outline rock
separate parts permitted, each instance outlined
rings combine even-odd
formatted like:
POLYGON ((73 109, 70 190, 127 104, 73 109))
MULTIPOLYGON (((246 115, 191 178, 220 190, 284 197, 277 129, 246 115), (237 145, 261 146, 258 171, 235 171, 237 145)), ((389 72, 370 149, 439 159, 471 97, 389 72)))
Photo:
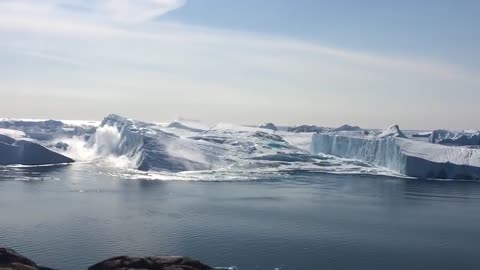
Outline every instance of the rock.
POLYGON ((0 269, 6 267, 8 268, 6 269, 38 269, 38 267, 34 262, 27 258, 23 256, 22 256, 12 249, 6 248, 0 248, 0 269))
MULTIPOLYGON (((189 257, 175 256, 163 256, 141 257, 136 257, 121 256, 108 259, 89 267, 88 270, 213 270, 215 269, 189 257)), ((31 260, 19 254, 14 250, 7 248, 0 248, 0 270, 56 270, 51 268, 39 266, 31 260)))
POLYGON ((142 257, 135 257, 121 256, 111 258, 96 264, 88 268, 88 270, 213 270, 213 268, 189 257, 173 256, 164 256, 142 257))
POLYGON ((0 269, 3 270, 55 270, 53 269, 39 266, 34 262, 27 258, 19 254, 12 249, 6 248, 0 248, 0 269))

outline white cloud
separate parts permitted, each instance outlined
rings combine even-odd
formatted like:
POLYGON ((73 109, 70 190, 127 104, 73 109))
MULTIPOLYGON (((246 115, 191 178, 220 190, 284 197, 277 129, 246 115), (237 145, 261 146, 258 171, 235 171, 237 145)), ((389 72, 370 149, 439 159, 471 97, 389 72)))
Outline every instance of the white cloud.
POLYGON ((185 4, 185 0, 100 0, 96 1, 97 7, 100 12, 110 17, 119 22, 136 23, 147 21, 165 14, 166 13, 181 7, 185 4))
MULTIPOLYGON (((55 26, 47 25, 52 31, 59 30, 67 31, 71 30, 73 22, 84 21, 108 23, 133 24, 137 24, 152 20, 184 5, 186 0, 79 0, 2 0, 0 3, 0 9, 3 29, 7 26, 13 27, 19 23, 21 24, 17 28, 24 29, 25 24, 29 23, 34 30, 39 30, 48 23, 62 21, 68 25, 64 26, 60 23, 55 26), (42 24, 35 27, 36 22, 42 24)), ((78 26, 76 30, 81 30, 78 26)), ((93 29, 86 29, 90 31, 93 29)))
POLYGON ((239 48, 244 47, 281 50, 288 52, 299 52, 307 54, 318 54, 364 65, 369 68, 373 67, 384 68, 399 72, 419 73, 440 78, 465 79, 478 78, 477 74, 472 73, 452 65, 423 60, 400 58, 347 50, 304 41, 252 33, 228 31, 188 25, 149 21, 170 11, 179 8, 185 4, 185 0, 92 0, 88 1, 80 0, 3 0, 0 4, 0 31, 21 32, 47 34, 57 34, 74 37, 116 38, 161 40, 174 41, 180 43, 185 42, 209 44, 222 44, 226 42, 233 44, 237 44, 239 48))
MULTIPOLYGON (((5 95, 14 93, 28 96, 29 91, 35 91, 48 102, 48 97, 61 96, 67 103, 55 105, 55 111, 78 113, 81 117, 93 110, 86 105, 86 110, 71 112, 71 104, 80 93, 82 99, 106 104, 101 113, 117 112, 145 119, 174 113, 211 120, 245 122, 285 121, 292 123, 300 121, 335 125, 350 120, 356 124, 382 127, 392 123, 382 122, 394 114, 401 115, 411 123, 423 121, 420 117, 403 115, 404 110, 437 112, 439 119, 464 114, 467 108, 458 108, 455 112, 445 111, 449 102, 441 99, 435 104, 431 99, 456 91, 456 98, 463 101, 474 100, 467 89, 478 89, 480 77, 476 71, 432 60, 411 59, 338 48, 318 43, 256 33, 231 31, 151 20, 182 5, 185 1, 29 0, 0 0, 0 45, 16 49, 13 56, 1 48, 2 58, 0 65, 0 114, 7 112, 5 95), (58 63, 78 65, 75 69, 63 69, 58 63), (38 59, 50 62, 39 67, 38 59), (149 97, 132 100, 132 93, 140 97, 149 97)), ((99 118, 103 115, 85 115, 89 118, 99 118)))

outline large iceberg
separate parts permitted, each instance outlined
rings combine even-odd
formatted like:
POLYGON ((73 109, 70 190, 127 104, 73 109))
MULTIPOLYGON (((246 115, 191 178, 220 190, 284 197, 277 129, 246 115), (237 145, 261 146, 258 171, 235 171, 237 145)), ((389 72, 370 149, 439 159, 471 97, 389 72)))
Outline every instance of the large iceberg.
POLYGON ((77 136, 89 136, 95 132, 96 123, 91 121, 69 121, 47 120, 19 119, 0 119, 0 129, 21 131, 25 137, 41 142, 45 142, 61 138, 77 136))
POLYGON ((408 139, 400 130, 397 126, 393 126, 384 131, 345 132, 313 134, 312 138, 311 149, 312 153, 320 153, 332 155, 344 158, 361 160, 379 166, 384 167, 407 176, 422 178, 449 179, 480 179, 480 149, 475 149, 463 147, 458 147, 435 144, 408 139))
POLYGON ((471 130, 456 132, 445 130, 434 130, 430 136, 430 142, 438 144, 450 145, 467 146, 480 146, 480 131, 476 130, 471 130))
POLYGON ((17 140, 8 136, 0 134, 0 165, 39 165, 56 164, 71 163, 73 160, 60 154, 50 150, 34 142, 25 140, 17 140))
MULTIPOLYGON (((130 162, 130 167, 145 171, 149 170, 164 171, 206 170, 211 168, 211 160, 209 160, 202 154, 206 152, 204 148, 205 143, 201 144, 192 144, 173 134, 162 131, 153 124, 129 119, 116 115, 111 114, 105 118, 87 143, 87 147, 96 151, 99 156, 107 156, 126 157, 130 162)), ((209 158, 214 159, 211 155, 209 158)))
MULTIPOLYGON (((469 145, 463 146, 444 145, 437 141, 430 143, 424 138, 408 139, 413 135, 411 131, 403 133, 397 125, 384 130, 367 130, 354 126, 345 125, 338 128, 331 128, 315 126, 300 126, 288 129, 281 127, 275 132, 272 124, 258 127, 233 125, 222 123, 215 125, 206 125, 199 122, 182 120, 166 123, 151 123, 134 120, 115 115, 109 115, 101 122, 82 121, 30 120, 0 119, 0 134, 4 134, 0 141, 0 164, 21 164, 32 165, 66 163, 76 161, 96 163, 95 165, 151 171, 147 175, 168 174, 197 174, 220 175, 227 173, 249 175, 272 173, 312 172, 378 174, 401 174, 415 177, 426 178, 480 179, 480 148, 469 145)), ((442 139, 449 137, 462 138, 458 135, 452 136, 442 132, 442 139)))
POLYGON ((220 124, 205 130, 192 127, 187 123, 177 122, 166 124, 149 123, 130 119, 115 115, 108 115, 99 126, 86 144, 85 149, 94 152, 96 157, 113 160, 123 168, 126 163, 128 167, 145 171, 169 172, 218 170, 222 171, 229 170, 236 171, 255 170, 268 168, 297 169, 304 163, 315 167, 317 162, 322 161, 322 158, 311 154, 308 150, 302 149, 291 144, 275 132, 267 129, 225 124, 220 124))

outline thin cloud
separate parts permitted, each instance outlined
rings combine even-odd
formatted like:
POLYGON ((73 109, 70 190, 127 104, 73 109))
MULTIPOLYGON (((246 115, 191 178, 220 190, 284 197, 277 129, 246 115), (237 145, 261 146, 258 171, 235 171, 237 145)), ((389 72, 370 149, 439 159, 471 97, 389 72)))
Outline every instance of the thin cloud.
MULTIPOLYGON (((440 62, 433 59, 409 58, 341 48, 320 43, 261 33, 227 30, 154 20, 149 16, 141 16, 143 21, 129 22, 116 20, 112 14, 93 4, 91 0, 44 0, 40 1, 0 0, 0 54, 4 57, 0 64, 3 76, 0 91, 0 101, 1 109, 10 114, 21 109, 6 107, 13 102, 25 102, 21 97, 33 92, 43 95, 45 104, 59 99, 65 102, 52 108, 56 112, 75 117, 70 105, 80 94, 85 108, 78 117, 101 117, 99 106, 93 106, 85 103, 103 104, 102 113, 117 111, 142 118, 149 118, 153 114, 166 116, 173 114, 194 115, 210 121, 252 122, 259 115, 272 121, 333 123, 353 121, 360 125, 381 126, 391 124, 387 120, 402 114, 402 120, 424 128, 419 112, 434 119, 464 119, 474 107, 480 81, 477 70, 440 62), (34 61, 17 61, 20 54, 37 59, 34 61), (132 100, 132 92, 149 98, 132 100), (43 67, 52 63, 56 67, 51 69, 43 67), (65 65, 82 64, 73 69, 65 65), (453 100, 461 105, 451 106, 453 100), (15 48, 15 53, 5 47, 15 48)), ((33 99, 28 105, 35 107, 40 103, 33 99)), ((470 117, 470 128, 476 121, 470 117)))
POLYGON ((188 25, 149 21, 168 12, 181 7, 185 4, 185 0, 95 0, 91 1, 69 0, 47 0, 43 1, 23 0, 5 0, 0 3, 0 31, 36 33, 62 35, 74 37, 118 38, 133 39, 147 39, 160 41, 217 44, 237 44, 242 47, 252 47, 281 50, 288 52, 301 52, 332 57, 368 67, 383 68, 397 72, 418 73, 444 79, 478 80, 478 74, 453 65, 424 60, 400 58, 342 49, 309 42, 281 37, 275 37, 254 33, 227 31, 188 25), (127 27, 126 23, 136 23, 127 27))
POLYGON ((74 59, 67 57, 48 53, 40 51, 35 51, 27 50, 25 51, 21 51, 19 52, 23 54, 34 58, 38 58, 46 61, 51 62, 70 65, 73 66, 81 66, 83 65, 74 59))
POLYGON ((173 10, 180 8, 185 4, 185 0, 106 0, 102 1, 96 1, 97 9, 100 13, 110 17, 117 22, 128 23, 139 23, 147 21, 163 15, 173 10))

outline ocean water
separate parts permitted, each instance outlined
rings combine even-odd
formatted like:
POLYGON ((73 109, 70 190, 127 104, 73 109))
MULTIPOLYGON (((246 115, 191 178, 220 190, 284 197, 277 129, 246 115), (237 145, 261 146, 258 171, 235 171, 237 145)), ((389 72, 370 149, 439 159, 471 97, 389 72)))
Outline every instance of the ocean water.
POLYGON ((192 181, 187 179, 171 181, 166 177, 164 181, 133 179, 117 171, 88 164, 76 164, 62 167, 0 168, 0 246, 8 246, 43 265, 66 270, 82 270, 100 260, 119 255, 189 255, 213 266, 235 266, 242 270, 392 269, 480 269, 480 182, 429 181, 381 176, 295 173, 240 181, 192 181))

